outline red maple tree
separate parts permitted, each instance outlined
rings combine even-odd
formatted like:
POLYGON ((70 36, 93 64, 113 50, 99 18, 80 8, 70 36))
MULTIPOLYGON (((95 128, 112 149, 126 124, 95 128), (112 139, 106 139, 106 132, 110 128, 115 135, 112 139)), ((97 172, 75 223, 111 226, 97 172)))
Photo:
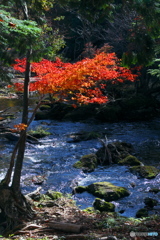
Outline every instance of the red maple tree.
MULTIPOLYGON (((39 62, 31 62, 31 71, 35 73, 38 80, 30 83, 29 90, 32 91, 36 91, 42 95, 49 93, 55 96, 64 101, 69 99, 74 102, 83 103, 85 104, 90 103, 99 103, 99 104, 107 102, 108 98, 106 93, 104 90, 108 80, 113 84, 120 82, 130 81, 134 82, 137 78, 137 74, 133 74, 130 70, 121 66, 121 61, 116 57, 115 53, 110 53, 98 52, 93 59, 86 58, 82 60, 75 63, 64 63, 58 58, 54 62, 44 59, 39 62)), ((21 72, 25 71, 26 58, 23 59, 16 59, 16 64, 13 65, 14 69, 21 72)), ((15 86, 18 91, 23 91, 23 83, 16 83, 15 86)))

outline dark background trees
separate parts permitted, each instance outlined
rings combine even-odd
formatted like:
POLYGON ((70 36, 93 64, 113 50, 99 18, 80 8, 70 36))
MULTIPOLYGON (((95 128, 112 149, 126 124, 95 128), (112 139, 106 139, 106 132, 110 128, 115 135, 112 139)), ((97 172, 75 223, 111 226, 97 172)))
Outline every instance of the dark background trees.
MULTIPOLYGON (((61 22, 60 30, 65 31, 65 36, 66 46, 63 52, 65 57, 73 61, 83 57, 82 53, 86 47, 90 46, 91 50, 101 47, 108 42, 111 45, 118 56, 123 59, 123 65, 130 67, 142 65, 141 75, 138 87, 138 91, 145 91, 148 95, 148 90, 153 86, 153 82, 157 82, 155 77, 151 76, 148 71, 153 62, 154 58, 158 57, 156 49, 159 44, 160 32, 159 28, 160 18, 160 4, 158 0, 150 1, 152 0, 147 1, 143 0, 138 1, 116 1, 112 0, 108 1, 88 1, 58 0, 56 6, 57 12, 59 11, 65 16, 65 20, 61 22)), ((153 68, 157 68, 156 63, 153 68)), ((52 14, 54 13, 54 9, 52 9, 52 14)), ((88 48, 87 50, 89 54, 88 48)))

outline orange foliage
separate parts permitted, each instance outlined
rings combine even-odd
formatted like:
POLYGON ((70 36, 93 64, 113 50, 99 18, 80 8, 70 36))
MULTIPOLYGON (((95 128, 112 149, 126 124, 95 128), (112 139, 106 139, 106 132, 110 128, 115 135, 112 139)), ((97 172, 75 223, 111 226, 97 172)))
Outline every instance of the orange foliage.
POLYGON ((19 132, 23 130, 26 130, 27 126, 26 124, 22 123, 14 125, 14 129, 9 129, 13 132, 19 132))
MULTIPOLYGON (((34 62, 31 65, 31 71, 36 73, 39 80, 34 82, 30 82, 30 91, 37 91, 41 94, 52 93, 50 94, 55 94, 62 99, 69 99, 82 103, 103 103, 109 100, 104 93, 105 91, 105 87, 108 80, 114 84, 118 82, 131 81, 136 81, 137 75, 132 73, 129 69, 120 66, 120 60, 116 57, 115 53, 107 53, 101 52, 96 54, 94 58, 92 59, 87 58, 72 64, 73 63, 64 63, 58 58, 54 62, 44 59, 38 63, 34 62)), ((16 59, 17 64, 14 64, 14 69, 24 73, 25 67, 26 59, 16 59)), ((15 86, 18 91, 23 91, 23 84, 17 83, 16 82, 15 86)))

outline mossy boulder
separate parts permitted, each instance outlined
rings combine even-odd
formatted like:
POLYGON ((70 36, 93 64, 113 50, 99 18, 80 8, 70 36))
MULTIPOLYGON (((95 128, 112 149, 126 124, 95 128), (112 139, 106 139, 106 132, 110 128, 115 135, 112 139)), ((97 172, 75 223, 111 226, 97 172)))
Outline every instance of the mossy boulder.
POLYGON ((136 214, 136 217, 139 218, 148 217, 149 213, 148 215, 148 210, 145 208, 141 208, 143 209, 138 210, 136 214))
POLYGON ((55 200, 63 197, 63 194, 60 192, 49 190, 48 190, 46 194, 50 199, 55 200))
POLYGON ((107 144, 108 150, 107 152, 105 147, 100 148, 96 153, 98 161, 98 164, 105 165, 111 164, 110 163, 109 156, 108 152, 109 152, 113 163, 117 163, 129 155, 133 152, 133 148, 131 144, 129 143, 117 141, 115 142, 107 144))
POLYGON ((146 197, 144 200, 145 205, 150 208, 152 208, 157 205, 158 205, 158 201, 155 199, 151 199, 153 198, 146 197))
POLYGON ((130 167, 130 171, 134 174, 138 174, 140 177, 150 179, 155 178, 160 172, 160 170, 153 166, 132 166, 134 167, 130 167))
POLYGON ((143 164, 136 158, 136 157, 132 155, 128 155, 128 156, 124 158, 124 159, 119 161, 118 164, 122 165, 133 166, 139 166, 143 164))
POLYGON ((116 186, 109 182, 98 182, 91 184, 88 186, 87 186, 86 190, 90 193, 97 197, 101 198, 108 202, 111 201, 117 200, 119 199, 130 195, 129 191, 126 188, 122 187, 116 186))
POLYGON ((96 154, 87 154, 89 155, 85 155, 81 157, 80 161, 77 162, 72 166, 76 168, 80 168, 85 172, 90 172, 94 171, 94 170, 97 166, 97 158, 96 154))
POLYGON ((34 130, 32 130, 28 131, 28 133, 29 135, 34 137, 37 138, 43 138, 43 137, 51 135, 52 134, 45 129, 40 126, 38 127, 34 130))
POLYGON ((93 206, 95 209, 100 211, 101 212, 105 211, 106 212, 114 212, 115 210, 115 205, 113 203, 107 202, 102 199, 98 198, 96 198, 93 204, 93 206))

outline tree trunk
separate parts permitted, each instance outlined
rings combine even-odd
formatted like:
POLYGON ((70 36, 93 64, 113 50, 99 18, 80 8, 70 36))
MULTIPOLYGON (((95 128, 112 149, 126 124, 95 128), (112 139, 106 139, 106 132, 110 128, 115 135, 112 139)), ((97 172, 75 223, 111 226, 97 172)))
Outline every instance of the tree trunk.
MULTIPOLYGON (((15 226, 15 225, 20 223, 21 222, 25 219, 33 217, 33 211, 31 208, 30 204, 25 198, 21 192, 20 187, 20 181, 23 162, 25 150, 26 140, 26 130, 22 130, 20 136, 20 141, 16 144, 18 144, 16 150, 18 151, 15 166, 13 177, 13 179, 11 187, 8 186, 9 182, 10 175, 13 168, 14 159, 11 159, 12 163, 10 167, 10 171, 6 175, 8 179, 8 183, 7 181, 1 182, 0 187, 0 208, 1 212, 0 221, 1 223, 1 217, 5 219, 4 233, 5 232, 7 236, 6 232, 12 230, 15 226)), ((31 50, 28 50, 27 56, 26 67, 24 86, 23 105, 22 123, 26 124, 27 126, 28 120, 28 108, 29 92, 30 70, 30 60, 31 50)), ((15 157, 16 153, 14 153, 15 157)))
MULTIPOLYGON (((26 141, 26 130, 22 130, 20 135, 21 139, 21 141, 19 144, 18 152, 15 166, 13 178, 12 185, 13 191, 16 193, 20 192, 20 182, 21 174, 23 163, 25 149, 26 141)), ((25 78, 24 85, 23 102, 23 106, 22 123, 23 123, 27 125, 28 123, 28 113, 29 91, 30 73, 30 60, 31 50, 28 50, 26 64, 25 78)))

